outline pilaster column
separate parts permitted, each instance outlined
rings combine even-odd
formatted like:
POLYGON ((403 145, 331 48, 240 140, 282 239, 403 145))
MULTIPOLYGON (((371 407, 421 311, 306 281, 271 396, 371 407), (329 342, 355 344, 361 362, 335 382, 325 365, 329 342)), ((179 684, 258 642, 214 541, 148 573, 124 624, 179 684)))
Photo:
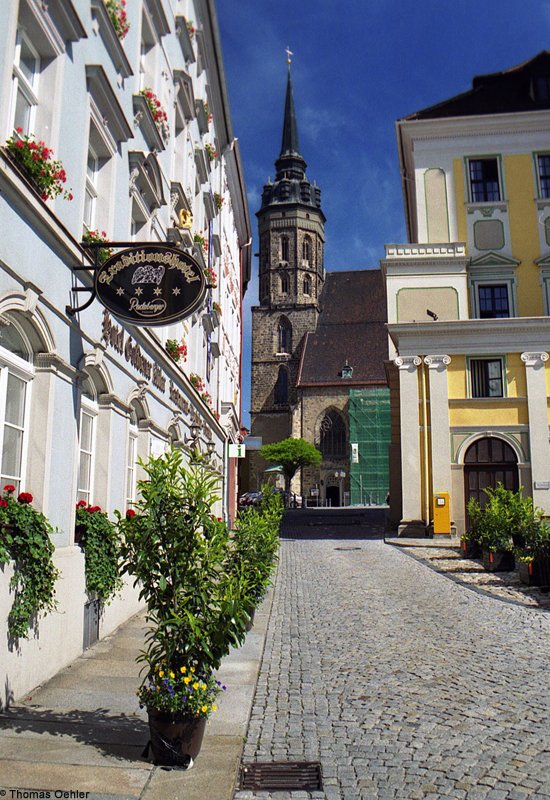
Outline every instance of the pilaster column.
POLYGON ((550 451, 545 371, 545 363, 549 358, 548 352, 523 352, 520 359, 525 363, 529 422, 529 437, 531 464, 532 496, 535 505, 542 508, 546 514, 550 514, 550 489, 535 488, 539 485, 550 483, 550 451))
POLYGON ((393 361, 399 370, 400 431, 401 435, 401 474, 402 496, 402 520, 399 530, 400 535, 405 535, 414 528, 424 527, 422 520, 421 503, 421 472, 419 414, 418 367, 422 363, 421 358, 417 356, 399 356, 393 361))
POLYGON ((424 358, 424 362, 429 368, 430 408, 431 447, 431 465, 433 492, 451 492, 452 485, 451 472, 451 456, 449 422, 447 367, 451 362, 451 358, 447 355, 429 355, 424 358))

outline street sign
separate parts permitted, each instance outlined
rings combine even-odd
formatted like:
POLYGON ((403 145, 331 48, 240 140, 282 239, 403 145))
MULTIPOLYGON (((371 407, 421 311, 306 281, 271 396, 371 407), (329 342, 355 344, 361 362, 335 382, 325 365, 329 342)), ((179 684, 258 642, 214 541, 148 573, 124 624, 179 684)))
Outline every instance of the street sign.
POLYGON ((231 442, 228 446, 228 454, 229 458, 244 458, 246 455, 246 448, 244 444, 231 444, 231 442))

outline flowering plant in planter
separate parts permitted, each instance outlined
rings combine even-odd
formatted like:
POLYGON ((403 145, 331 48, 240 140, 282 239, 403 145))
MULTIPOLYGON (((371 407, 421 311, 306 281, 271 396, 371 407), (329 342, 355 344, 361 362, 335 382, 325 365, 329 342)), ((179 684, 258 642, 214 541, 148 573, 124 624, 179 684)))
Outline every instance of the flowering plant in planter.
POLYGON ((211 162, 215 160, 218 156, 218 154, 213 145, 207 142, 204 146, 206 152, 209 160, 211 162))
POLYGON ((64 199, 73 200, 72 192, 64 189, 63 185, 66 181, 66 174, 60 161, 52 158, 53 154, 43 141, 37 141, 32 133, 23 135, 22 128, 16 128, 16 134, 6 140, 6 148, 8 152, 14 159, 28 178, 34 184, 42 200, 52 199, 61 194, 64 199))
POLYGON ((174 339, 168 339, 165 344, 165 348, 167 352, 176 363, 181 360, 186 361, 187 355, 187 345, 183 342, 179 342, 174 339))
POLYGON ((176 672, 169 668, 167 664, 158 665, 150 674, 147 680, 138 691, 140 706, 153 707, 159 710, 194 717, 207 717, 218 710, 214 701, 219 693, 227 688, 211 674, 197 674, 195 667, 182 664, 176 672))
POLYGON ((199 233, 195 233, 193 237, 193 242, 201 247, 204 254, 208 254, 208 241, 205 235, 199 233))
POLYGON ((154 92, 148 87, 146 87, 140 91, 140 95, 144 97, 158 129, 163 139, 167 139, 169 135, 168 117, 166 111, 162 108, 162 104, 154 92))
POLYGON ((79 543, 84 551, 85 559, 85 567, 86 589, 88 593, 95 593, 104 602, 108 603, 122 587, 122 581, 119 570, 119 563, 120 547, 116 528, 99 506, 88 505, 86 501, 82 500, 77 503, 75 525, 81 528, 79 543))
POLYGON ((223 205, 224 201, 224 197, 219 193, 215 192, 214 195, 214 200, 215 206, 218 211, 220 211, 223 205))
POLYGON ((220 304, 218 302, 214 301, 212 304, 213 311, 219 315, 220 317, 222 316, 222 312, 220 304))
POLYGON ((186 19, 185 22, 188 33, 190 38, 193 39, 196 33, 196 28, 194 25, 193 21, 186 19))
POLYGON ((197 373, 192 373, 189 375, 189 379, 193 387, 199 392, 204 390, 204 381, 197 373))
POLYGON ((123 40, 129 30, 130 26, 127 20, 127 14, 125 9, 126 5, 126 0, 103 0, 110 19, 119 40, 123 40))
POLYGON ((139 701, 147 707, 155 763, 180 763, 183 757, 191 755, 189 741, 180 735, 159 735, 161 727, 203 722, 213 708, 219 686, 212 676, 231 647, 242 643, 246 630, 246 583, 229 559, 230 537, 227 526, 212 516, 212 507, 218 500, 219 478, 200 464, 185 466, 181 449, 172 448, 160 457, 151 456, 146 463, 140 462, 146 474, 145 479, 138 481, 139 498, 132 516, 117 514, 122 541, 124 571, 133 576, 140 589, 140 598, 146 602, 149 628, 145 648, 137 659, 148 668, 143 683, 138 692, 139 701))
POLYGON ((217 274, 212 267, 207 267, 204 271, 211 289, 217 287, 217 274))
POLYGON ((54 546, 50 538, 53 528, 43 514, 32 506, 33 498, 29 492, 22 492, 15 496, 15 487, 9 484, 4 487, 0 503, 0 528, 2 532, 0 543, 0 567, 12 560, 14 561, 14 573, 10 581, 10 587, 15 595, 12 607, 8 617, 8 633, 12 639, 28 638, 31 629, 39 613, 53 610, 55 606, 55 583, 60 573, 53 563, 54 546))
MULTIPOLYGON (((87 244, 90 243, 99 243, 108 242, 106 231, 89 230, 89 229, 82 234, 82 242, 87 244)), ((112 256, 113 252, 112 248, 107 247, 94 250, 97 254, 98 261, 100 265, 104 263, 112 256)))

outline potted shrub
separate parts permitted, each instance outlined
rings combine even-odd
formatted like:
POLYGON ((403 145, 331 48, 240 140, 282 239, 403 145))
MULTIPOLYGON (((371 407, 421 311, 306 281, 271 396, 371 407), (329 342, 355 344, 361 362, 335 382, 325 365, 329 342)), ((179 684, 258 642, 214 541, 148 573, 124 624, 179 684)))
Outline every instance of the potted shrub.
POLYGON ((515 548, 515 554, 520 580, 527 585, 550 586, 550 529, 547 521, 543 519, 541 510, 535 508, 529 526, 524 527, 522 543, 515 548))
POLYGON ((525 528, 529 520, 533 518, 532 501, 522 496, 521 491, 513 492, 504 488, 502 484, 498 483, 496 489, 486 488, 484 491, 488 499, 482 511, 479 536, 479 540, 483 551, 483 566, 489 571, 504 571, 514 569, 514 543, 522 540, 525 528))
POLYGON ((472 497, 468 503, 467 508, 470 524, 469 530, 465 532, 460 541, 460 549, 462 557, 474 559, 482 557, 482 549, 480 539, 483 523, 483 511, 479 503, 472 497))
POLYGON ((13 605, 8 617, 8 634, 13 641, 23 638, 27 638, 39 614, 55 609, 55 583, 60 573, 53 563, 54 546, 50 538, 53 529, 44 515, 32 506, 33 496, 25 491, 15 497, 15 486, 5 485, 0 500, 0 528, 2 535, 0 542, 0 567, 12 560, 14 564, 14 573, 9 585, 14 593, 13 605))
POLYGON ((122 542, 123 570, 134 577, 135 583, 140 585, 140 597, 147 602, 147 620, 150 626, 144 650, 137 659, 145 665, 146 674, 138 695, 148 712, 154 763, 189 766, 198 753, 207 718, 215 709, 215 697, 220 688, 213 674, 231 647, 241 643, 246 633, 248 595, 242 572, 230 557, 228 527, 212 515, 212 508, 217 499, 218 476, 201 463, 184 466, 182 451, 173 448, 160 457, 151 457, 143 466, 147 478, 138 482, 139 501, 125 516, 118 514, 122 542))

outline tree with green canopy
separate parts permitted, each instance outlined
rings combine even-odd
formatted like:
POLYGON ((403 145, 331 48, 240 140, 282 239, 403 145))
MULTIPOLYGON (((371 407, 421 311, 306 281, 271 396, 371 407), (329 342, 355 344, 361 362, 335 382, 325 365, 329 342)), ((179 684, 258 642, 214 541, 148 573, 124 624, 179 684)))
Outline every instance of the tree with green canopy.
POLYGON ((307 466, 317 466, 321 463, 322 457, 320 451, 311 443, 301 438, 291 437, 280 441, 262 446, 259 453, 267 461, 281 466, 285 479, 285 489, 289 497, 292 478, 300 468, 307 466))

